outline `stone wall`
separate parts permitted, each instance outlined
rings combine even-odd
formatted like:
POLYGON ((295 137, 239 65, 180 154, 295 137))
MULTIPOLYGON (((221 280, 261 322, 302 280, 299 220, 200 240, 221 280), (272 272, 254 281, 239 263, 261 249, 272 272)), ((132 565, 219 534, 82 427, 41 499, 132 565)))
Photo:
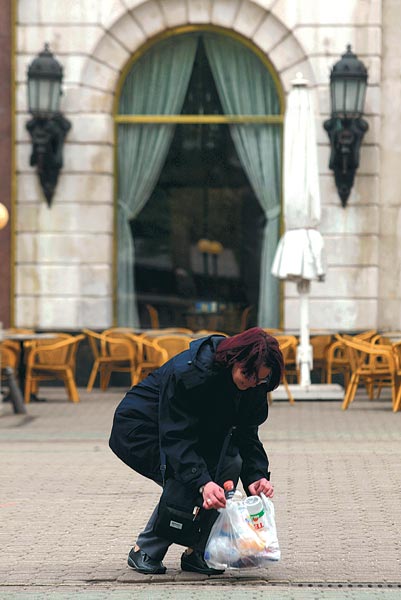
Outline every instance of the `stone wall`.
POLYGON ((381 156, 380 188, 381 194, 380 241, 380 268, 378 292, 379 300, 379 324, 385 328, 401 329, 401 246, 400 242, 401 222, 401 140, 400 132, 401 116, 401 105, 399 99, 401 95, 401 55, 399 49, 401 25, 401 3, 397 0, 383 0, 383 34, 382 59, 383 63, 381 87, 382 97, 381 113, 382 117, 382 125, 380 134, 381 156))
MULTIPOLYGON (((101 329, 112 324, 113 314, 114 141, 113 132, 113 100, 124 67, 132 54, 148 40, 167 29, 187 24, 209 24, 232 29, 255 43, 271 60, 287 93, 296 71, 302 71, 316 91, 322 200, 322 232, 326 241, 329 267, 326 283, 313 283, 311 298, 311 326, 347 329, 360 329, 376 326, 379 278, 380 195, 384 193, 379 181, 381 116, 380 102, 381 58, 381 0, 338 0, 334 3, 318 0, 152 0, 70 0, 68 12, 64 4, 46 0, 19 0, 17 32, 17 161, 16 300, 16 324, 45 328, 76 329, 85 326, 101 329), (26 68, 47 41, 65 70, 62 110, 72 124, 64 152, 65 162, 51 210, 44 203, 35 173, 29 166, 30 145, 25 126, 28 116, 26 109, 26 68), (361 164, 347 208, 342 209, 328 165, 329 144, 321 124, 329 115, 329 70, 344 51, 347 43, 351 43, 355 51, 368 67, 369 77, 366 111, 370 127, 361 152, 361 164)), ((287 327, 299 326, 298 303, 295 285, 285 284, 284 323, 287 327)))

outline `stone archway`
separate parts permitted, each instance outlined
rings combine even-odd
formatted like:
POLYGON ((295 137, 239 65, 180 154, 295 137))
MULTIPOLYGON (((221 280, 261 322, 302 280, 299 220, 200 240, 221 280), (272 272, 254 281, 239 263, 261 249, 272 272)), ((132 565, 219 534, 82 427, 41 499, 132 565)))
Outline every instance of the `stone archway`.
POLYGON ((143 45, 159 34, 169 29, 186 25, 211 25, 233 30, 250 41, 266 55, 273 64, 285 91, 289 90, 291 81, 299 69, 314 86, 315 77, 311 64, 302 46, 290 28, 274 14, 274 5, 270 11, 257 2, 246 1, 241 3, 233 1, 216 0, 212 6, 205 2, 192 2, 188 0, 161 0, 158 4, 152 0, 141 2, 131 0, 126 2, 128 9, 117 16, 113 13, 104 25, 105 33, 96 44, 81 73, 81 86, 104 92, 113 95, 125 65, 131 56, 143 45))
MULTIPOLYGON (((275 14, 256 2, 228 2, 221 0, 212 3, 206 2, 191 2, 187 0, 162 0, 157 3, 152 0, 142 2, 125 2, 128 9, 115 13, 104 24, 105 32, 96 44, 81 73, 81 91, 91 104, 102 103, 102 113, 106 114, 112 132, 116 99, 127 68, 132 64, 133 57, 167 31, 171 32, 182 27, 203 26, 211 25, 222 30, 234 32, 250 42, 255 47, 273 64, 283 90, 287 92, 296 72, 300 69, 313 85, 315 80, 311 66, 305 52, 293 33, 275 14)), ((113 165, 114 155, 114 146, 103 147, 104 160, 113 165)), ((110 256, 111 273, 115 264, 110 256)))

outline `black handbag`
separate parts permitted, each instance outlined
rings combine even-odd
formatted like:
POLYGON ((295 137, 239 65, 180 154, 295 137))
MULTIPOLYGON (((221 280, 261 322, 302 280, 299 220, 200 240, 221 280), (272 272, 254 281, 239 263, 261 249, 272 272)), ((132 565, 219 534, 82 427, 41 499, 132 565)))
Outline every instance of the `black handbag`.
POLYGON ((173 478, 167 479, 159 502, 158 513, 155 524, 154 530, 157 535, 174 543, 189 547, 195 547, 199 542, 202 532, 201 526, 204 509, 202 507, 203 499, 200 493, 194 494, 193 489, 173 478))
MULTIPOLYGON (((202 508, 203 498, 199 491, 194 492, 193 488, 171 477, 166 479, 158 507, 158 512, 154 527, 155 534, 173 543, 189 547, 196 548, 201 539, 203 531, 207 528, 210 521, 210 510, 206 511, 202 508)), ((215 480, 217 480, 234 428, 231 428, 224 441, 216 472, 215 480)), ((166 457, 161 451, 161 466, 162 474, 166 469, 166 457)))

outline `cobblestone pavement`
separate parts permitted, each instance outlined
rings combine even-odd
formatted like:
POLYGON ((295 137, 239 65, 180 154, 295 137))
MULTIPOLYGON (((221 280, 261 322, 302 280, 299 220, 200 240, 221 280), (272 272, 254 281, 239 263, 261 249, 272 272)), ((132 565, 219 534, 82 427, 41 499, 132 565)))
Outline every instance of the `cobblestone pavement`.
POLYGON ((400 483, 401 413, 392 413, 390 400, 370 401, 360 394, 347 412, 341 411, 339 402, 299 402, 292 406, 286 401, 272 403, 269 421, 260 430, 269 457, 276 490, 275 505, 282 560, 264 569, 230 573, 211 578, 180 572, 179 567, 180 547, 172 546, 165 559, 166 575, 149 577, 138 574, 126 566, 127 554, 158 498, 158 486, 134 473, 112 454, 107 444, 114 409, 123 394, 123 389, 88 394, 80 389, 81 403, 77 405, 67 402, 62 388, 43 388, 48 402, 29 404, 28 415, 11 415, 11 407, 5 404, 0 423, 0 600, 49 598, 122 599, 135 598, 140 599, 179 598, 203 598, 213 593, 216 600, 228 594, 235 600, 240 598, 281 600, 401 598, 400 538, 401 524, 400 483))

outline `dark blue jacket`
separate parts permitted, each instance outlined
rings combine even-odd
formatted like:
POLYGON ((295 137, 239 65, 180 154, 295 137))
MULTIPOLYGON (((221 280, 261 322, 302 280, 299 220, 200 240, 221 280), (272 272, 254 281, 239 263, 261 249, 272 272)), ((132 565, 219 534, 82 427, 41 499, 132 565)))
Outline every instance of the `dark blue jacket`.
POLYGON ((235 454, 239 451, 243 461, 241 479, 245 488, 251 483, 263 477, 268 477, 268 459, 258 436, 258 426, 266 420, 268 415, 267 385, 260 385, 241 392, 232 381, 231 368, 218 367, 214 361, 215 351, 223 336, 210 336, 191 342, 190 349, 174 357, 140 383, 129 390, 116 410, 109 444, 114 453, 134 470, 157 482, 161 483, 160 462, 160 444, 167 457, 168 472, 189 485, 198 487, 212 480, 208 470, 216 466, 224 439, 231 426, 236 426, 230 452, 235 454))

